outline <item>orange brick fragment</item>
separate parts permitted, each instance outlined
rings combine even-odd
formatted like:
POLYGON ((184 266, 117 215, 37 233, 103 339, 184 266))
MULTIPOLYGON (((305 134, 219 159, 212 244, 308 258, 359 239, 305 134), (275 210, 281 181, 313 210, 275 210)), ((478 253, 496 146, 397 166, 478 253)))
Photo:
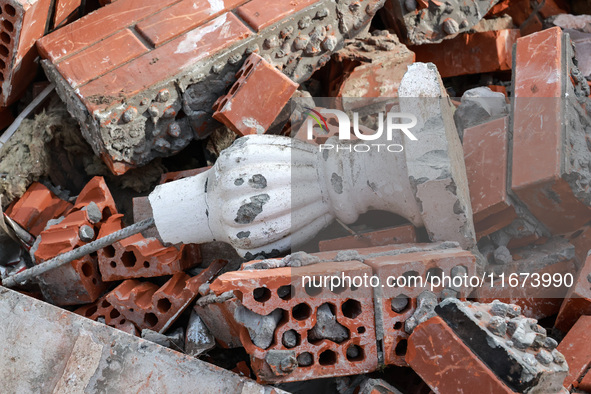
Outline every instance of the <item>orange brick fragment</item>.
MULTIPOLYGON (((182 245, 178 248, 174 246, 165 247, 157 238, 146 238, 141 234, 136 234, 98 251, 98 261, 102 279, 106 281, 111 281, 134 278, 147 278, 174 274, 195 266, 201 263, 200 249, 198 245, 182 245)), ((124 215, 112 215, 103 225, 99 233, 99 239, 123 228, 121 221, 124 215)))
POLYGON ((219 98, 213 106, 215 119, 223 123, 239 135, 258 134, 265 133, 295 92, 299 85, 290 79, 254 52, 245 61, 243 65, 236 75, 237 80, 231 88, 228 94, 219 98))
POLYGON ((67 213, 73 206, 71 203, 62 200, 53 194, 49 189, 39 182, 34 182, 20 199, 9 206, 6 211, 7 215, 36 238, 45 227, 48 221, 59 217, 67 213))
POLYGON ((512 66, 512 51, 513 45, 520 36, 519 29, 506 29, 502 30, 460 34, 455 38, 447 40, 439 44, 427 44, 409 47, 416 55, 416 62, 431 62, 435 64, 441 76, 445 77, 510 70, 512 66))
POLYGON ((319 251, 322 252, 334 250, 354 249, 365 248, 376 246, 383 246, 392 244, 411 243, 417 243, 416 229, 412 224, 404 225, 355 235, 329 240, 324 240, 319 242, 319 251))

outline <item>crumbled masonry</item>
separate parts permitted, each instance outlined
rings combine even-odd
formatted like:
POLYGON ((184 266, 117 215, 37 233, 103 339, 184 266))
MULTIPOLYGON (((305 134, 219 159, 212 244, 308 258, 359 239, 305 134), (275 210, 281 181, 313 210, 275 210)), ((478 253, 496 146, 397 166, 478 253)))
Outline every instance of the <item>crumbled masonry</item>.
POLYGON ((591 5, 579 0, 0 0, 0 344, 1 392, 80 393, 130 392, 256 394, 426 394, 430 393, 591 394, 591 5))

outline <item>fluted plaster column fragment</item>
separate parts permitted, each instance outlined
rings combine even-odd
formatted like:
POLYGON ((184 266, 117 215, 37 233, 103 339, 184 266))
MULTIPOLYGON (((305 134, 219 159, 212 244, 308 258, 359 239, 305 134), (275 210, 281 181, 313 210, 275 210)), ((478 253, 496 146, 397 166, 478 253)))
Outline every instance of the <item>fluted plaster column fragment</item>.
POLYGON ((411 186, 415 191, 415 197, 420 208, 423 221, 431 239, 435 241, 458 241, 462 247, 468 249, 475 245, 475 234, 467 179, 462 147, 458 136, 453 118, 453 105, 445 90, 440 76, 435 65, 431 63, 413 63, 408 69, 401 82, 399 92, 401 112, 411 113, 417 116, 418 124, 411 130, 418 140, 405 145, 406 165, 411 186))

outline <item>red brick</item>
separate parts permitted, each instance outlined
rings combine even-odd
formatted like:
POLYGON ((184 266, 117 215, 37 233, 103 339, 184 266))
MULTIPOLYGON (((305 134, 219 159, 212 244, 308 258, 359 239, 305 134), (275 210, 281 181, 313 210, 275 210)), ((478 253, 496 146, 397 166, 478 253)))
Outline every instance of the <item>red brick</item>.
POLYGON ((136 25, 136 29, 154 46, 157 47, 181 34, 193 29, 218 16, 227 11, 228 11, 249 0, 225 0, 218 2, 220 6, 212 7, 213 2, 206 0, 183 0, 160 12, 141 21, 136 25))
POLYGON ((531 318, 540 319, 556 315, 560 309, 563 298, 569 289, 566 285, 551 287, 535 286, 532 274, 539 274, 541 279, 544 274, 548 275, 558 274, 563 275, 576 272, 576 263, 574 259, 549 261, 554 247, 557 256, 564 255, 559 248, 567 250, 573 247, 565 242, 561 244, 553 244, 550 249, 543 249, 538 252, 525 249, 520 249, 513 251, 514 261, 504 266, 502 271, 505 275, 504 285, 500 279, 491 284, 488 277, 484 284, 471 294, 471 298, 482 303, 489 303, 496 299, 502 302, 521 306, 523 315, 531 318), (508 278, 512 274, 530 274, 529 279, 524 283, 524 276, 519 277, 520 286, 514 287, 509 286, 508 278), (543 261, 547 262, 541 265, 543 261))
POLYGON ((172 275, 174 276, 161 287, 151 282, 141 282, 135 279, 127 279, 106 296, 106 300, 120 313, 141 329, 149 329, 159 332, 165 332, 197 295, 199 281, 196 276, 192 278, 183 272, 172 275))
POLYGON ((149 16, 180 0, 122 0, 101 8, 66 26, 42 38, 37 45, 42 56, 56 62, 100 41, 123 29, 136 23, 140 20, 149 16))
MULTIPOLYGON (((61 254, 72 250, 85 244, 79 237, 79 229, 85 225, 94 229, 95 234, 99 233, 102 225, 106 219, 117 212, 113 199, 102 177, 94 177, 85 187, 79 195, 73 208, 60 222, 49 227, 40 233, 41 241, 34 253, 36 263, 39 264, 61 254), (102 214, 102 221, 93 224, 88 218, 87 211, 83 210, 91 202, 95 202, 102 214)), ((96 254, 91 254, 80 259, 59 267, 39 276, 40 285, 44 296, 48 301, 58 305, 76 305, 95 301, 106 289, 98 269, 96 254)))
POLYGON ((575 246, 575 251, 577 259, 579 266, 583 265, 591 248, 591 225, 585 225, 580 229, 576 231, 568 236, 569 242, 575 246))
POLYGON ((105 295, 93 303, 88 305, 83 306, 75 310, 74 313, 81 315, 90 319, 96 321, 100 318, 104 319, 105 324, 126 332, 132 335, 139 336, 140 332, 139 331, 132 322, 127 320, 107 301, 105 295))
MULTIPOLYGON (((182 245, 178 248, 174 246, 165 247, 157 238, 146 238, 141 234, 136 234, 103 249, 98 252, 98 261, 102 279, 106 281, 111 281, 134 278, 145 278, 171 275, 185 270, 201 263, 200 249, 198 245, 182 245)), ((124 215, 112 215, 103 225, 99 233, 99 239, 123 228, 121 221, 124 215)))
POLYGON ((462 392, 473 392, 477 386, 479 391, 485 393, 513 393, 463 342, 440 317, 433 317, 426 322, 418 326, 408 340, 408 351, 405 359, 409 364, 434 391, 443 393, 462 392))
POLYGON ((129 29, 124 29, 87 48, 64 60, 57 65, 57 69, 64 75, 68 76, 71 86, 75 88, 110 71, 124 63, 141 55, 149 50, 129 29), (116 51, 112 51, 108 48, 120 48, 116 51))
POLYGON ((0 106, 5 107, 16 101, 24 92, 37 73, 37 65, 34 61, 38 54, 35 45, 36 40, 44 35, 49 16, 51 0, 40 0, 32 3, 22 0, 5 0, 0 3, 2 14, 2 25, 0 29, 1 38, 0 45, 0 79, 1 83, 0 94, 0 106))
POLYGON ((431 62, 435 64, 441 76, 446 77, 480 73, 510 70, 512 66, 511 62, 513 45, 520 36, 519 30, 515 29, 460 34, 457 38, 446 40, 439 44, 428 44, 409 47, 416 55, 416 62, 431 62))
MULTIPOLYGON (((373 273, 379 277, 382 284, 386 284, 389 277, 399 277, 408 275, 419 276, 426 279, 427 275, 439 276, 441 272, 450 278, 453 267, 464 266, 466 275, 476 275, 476 259, 472 253, 459 249, 448 249, 446 250, 423 251, 411 253, 406 253, 390 256, 365 258, 364 263, 373 268, 373 273)), ((418 286, 394 287, 388 286, 381 288, 376 296, 382 299, 381 320, 383 324, 382 329, 384 336, 383 340, 384 362, 390 365, 406 366, 405 352, 408 335, 405 330, 404 325, 405 321, 414 314, 416 306, 416 299, 424 290, 431 290, 429 286, 426 288, 418 286), (401 311, 397 311, 392 308, 392 300, 405 297, 408 301, 407 306, 401 311)), ((461 288, 458 297, 466 299, 472 288, 461 288)), ((440 286, 433 288, 433 292, 438 295, 444 288, 440 286)), ((359 250, 362 255, 367 254, 364 250, 359 250)))
MULTIPOLYGON (((277 308, 285 310, 284 322, 280 323, 274 334, 275 339, 269 348, 264 350, 253 344, 246 328, 241 326, 240 337, 242 344, 251 357, 251 365, 260 382, 282 382, 295 381, 332 376, 342 376, 369 372, 377 369, 377 351, 375 338, 374 309, 372 299, 372 289, 368 287, 361 287, 354 290, 347 286, 331 291, 327 288, 310 288, 307 292, 303 290, 302 281, 304 276, 313 277, 320 277, 343 273, 348 276, 365 275, 371 276, 371 269, 364 264, 354 261, 320 263, 303 267, 229 272, 222 275, 211 284, 210 289, 217 294, 232 290, 237 295, 244 307, 261 315, 267 315, 277 308), (349 330, 350 338, 340 343, 325 340, 315 344, 308 341, 308 331, 316 325, 316 310, 324 303, 330 303, 335 309, 337 321, 349 330), (313 356, 313 364, 309 366, 299 366, 293 372, 279 376, 274 374, 265 360, 266 355, 269 350, 294 350, 297 357, 306 351, 313 356), (283 333, 289 330, 294 330, 300 335, 300 343, 293 348, 289 349, 282 344, 283 333), (347 358, 347 349, 355 345, 361 349, 361 357, 351 360, 347 358), (335 356, 321 365, 318 357, 325 352, 331 352, 335 356), (281 299, 278 293, 280 288, 287 290, 286 295, 281 299), (259 298, 258 291, 262 291, 263 296, 259 298)), ((237 324, 231 318, 229 325, 237 324)))
POLYGON ((591 315, 591 256, 588 256, 584 265, 581 269, 576 277, 573 285, 567 294, 564 300, 554 326, 564 332, 568 332, 581 315, 591 315))
POLYGON ((312 5, 320 0, 304 0, 290 1, 270 2, 266 0, 253 0, 242 6, 237 9, 238 15, 250 25, 254 30, 258 32, 289 16, 290 15, 302 10, 307 7, 312 5))
POLYGON ((162 184, 181 179, 197 175, 202 173, 212 168, 208 165, 207 167, 203 167, 195 169, 173 172, 169 172, 162 175, 158 184, 162 184))
MULTIPOLYGON (((90 82, 80 88, 80 95, 88 99, 94 96, 102 96, 107 98, 107 103, 95 104, 86 100, 87 108, 92 112, 96 109, 105 107, 109 101, 113 101, 122 94, 126 96, 131 96, 172 76, 180 73, 197 62, 245 38, 250 34, 250 30, 231 13, 227 13, 169 42, 97 79, 90 82)), ((124 3, 119 1, 98 11, 124 3)))
POLYGON ((381 230, 379 230, 330 240, 319 241, 319 251, 322 252, 334 250, 354 249, 365 248, 376 246, 383 246, 392 244, 409 243, 417 243, 415 227, 410 224, 400 226, 381 230))
POLYGON ((200 298, 195 305, 194 310, 201 318, 210 331, 214 334, 216 341, 222 348, 237 348, 242 346, 240 335, 241 330, 243 327, 234 321, 234 312, 241 302, 235 297, 223 302, 218 302, 201 305, 199 302, 205 298, 200 298))
POLYGON ((299 85, 291 80, 280 71, 263 59, 258 54, 253 53, 245 61, 243 65, 236 75, 237 80, 231 88, 228 94, 219 98, 214 105, 214 119, 223 123, 239 135, 262 134, 268 129, 295 92, 299 85))
POLYGON ((581 316, 576 323, 569 331, 557 348, 564 356, 569 367, 569 373, 564 382, 564 387, 568 389, 576 388, 579 379, 584 376, 589 377, 588 371, 591 366, 591 354, 589 351, 589 344, 591 341, 591 316, 581 316))
POLYGON ((357 38, 346 41, 345 47, 334 55, 330 64, 329 81, 329 96, 334 97, 397 97, 399 85, 409 65, 415 62, 415 54, 404 45, 400 43, 395 35, 389 34, 385 36, 373 36, 369 38, 357 38))
POLYGON ((53 18, 52 25, 55 29, 63 26, 77 19, 81 14, 82 0, 56 0, 54 7, 54 13, 53 18))
POLYGON ((508 155, 508 117, 504 117, 465 129, 463 142, 465 163, 475 224, 504 210, 510 208, 510 201, 507 193, 508 155))
POLYGON ((34 182, 20 199, 9 206, 6 210, 6 214, 17 223, 31 234, 36 237, 41 233, 49 220, 57 218, 68 212, 74 206, 68 202, 61 200, 42 184, 38 182, 34 182))
POLYGON ((565 55, 567 42, 560 28, 556 27, 518 39, 516 47, 516 54, 514 71, 515 99, 513 121, 513 142, 512 189, 525 204, 535 217, 543 223, 554 233, 558 234, 575 231, 591 219, 591 209, 576 198, 570 186, 564 178, 562 170, 568 143, 564 139, 565 115, 562 107, 565 94, 563 87, 569 83, 568 59, 565 55))

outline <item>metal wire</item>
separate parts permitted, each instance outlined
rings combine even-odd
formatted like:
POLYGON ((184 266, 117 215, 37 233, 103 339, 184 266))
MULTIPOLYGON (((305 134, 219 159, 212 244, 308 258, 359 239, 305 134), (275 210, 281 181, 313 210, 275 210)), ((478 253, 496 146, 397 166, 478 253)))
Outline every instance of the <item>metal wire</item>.
POLYGON ((8 278, 1 283, 6 287, 13 287, 53 269, 79 259, 89 254, 97 251, 116 242, 141 232, 154 225, 154 218, 148 218, 130 226, 89 243, 71 251, 59 255, 50 260, 30 268, 22 272, 8 278))

